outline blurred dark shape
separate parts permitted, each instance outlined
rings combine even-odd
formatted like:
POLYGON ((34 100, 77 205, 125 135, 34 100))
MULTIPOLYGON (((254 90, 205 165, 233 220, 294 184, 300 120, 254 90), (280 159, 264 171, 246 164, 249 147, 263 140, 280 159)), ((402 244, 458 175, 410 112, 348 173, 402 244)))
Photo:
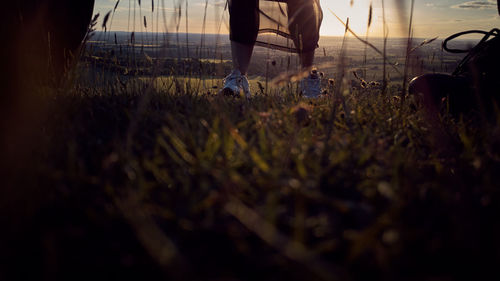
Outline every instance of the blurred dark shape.
POLYGON ((34 148, 40 142, 47 114, 46 97, 54 94, 64 80, 65 73, 73 66, 83 39, 87 33, 93 10, 94 0, 13 0, 2 2, 2 17, 0 17, 1 34, 3 39, 0 49, 0 152, 2 156, 0 162, 0 183, 2 187, 0 195, 0 210, 3 214, 0 224, 6 228, 3 234, 14 234, 17 227, 23 225, 23 219, 29 218, 36 210, 37 203, 43 195, 36 188, 36 179, 23 178, 23 171, 42 168, 34 166, 31 159, 34 148))
POLYGON ((457 113, 469 111, 473 108, 473 104, 470 102, 474 100, 473 94, 466 79, 460 76, 454 76, 447 74, 425 74, 415 78, 410 82, 409 91, 412 94, 418 95, 425 108, 434 111, 438 111, 442 102, 449 102, 451 113, 455 114, 457 113), (446 99, 451 96, 449 100, 446 99))
POLYGON ((426 109, 432 112, 445 109, 453 115, 457 116, 463 113, 468 113, 472 111, 477 111, 482 115, 489 118, 494 117, 495 110, 500 103, 500 30, 493 29, 489 32, 473 30, 461 32, 448 37, 443 43, 443 47, 446 51, 454 53, 468 53, 460 63, 456 69, 451 75, 447 74, 425 74, 415 78, 410 82, 409 89, 410 94, 418 95, 422 95, 424 105, 426 109), (466 34, 477 33, 484 34, 484 36, 476 46, 466 50, 451 49, 446 45, 449 41, 466 34))
POLYGON ((76 55, 79 47, 87 32, 93 10, 94 0, 75 0, 71 1, 59 0, 18 0, 8 4, 6 9, 8 16, 1 19, 5 21, 1 24, 8 26, 7 31, 8 36, 7 47, 9 52, 5 54, 9 59, 7 64, 2 67, 9 69, 13 79, 11 83, 14 88, 18 84, 25 83, 27 74, 40 83, 47 79, 56 80, 69 66, 76 55))
POLYGON ((296 119, 298 125, 305 125, 307 124, 309 120, 310 108, 306 106, 302 105, 298 105, 292 109, 292 111, 296 119))

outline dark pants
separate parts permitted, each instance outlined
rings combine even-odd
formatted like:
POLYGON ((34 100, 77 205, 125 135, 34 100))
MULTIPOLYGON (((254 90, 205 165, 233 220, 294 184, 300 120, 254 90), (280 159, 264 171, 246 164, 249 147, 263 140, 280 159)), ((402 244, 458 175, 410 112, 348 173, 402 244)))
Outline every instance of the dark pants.
MULTIPOLYGON (((321 22, 321 15, 316 12, 315 5, 315 0, 282 0, 287 3, 289 20, 288 24, 288 28, 292 37, 298 52, 303 53, 314 51, 319 40, 319 30, 321 22)), ((254 45, 257 38, 259 27, 259 0, 230 0, 229 8, 230 16, 230 39, 235 42, 247 45, 254 45)))

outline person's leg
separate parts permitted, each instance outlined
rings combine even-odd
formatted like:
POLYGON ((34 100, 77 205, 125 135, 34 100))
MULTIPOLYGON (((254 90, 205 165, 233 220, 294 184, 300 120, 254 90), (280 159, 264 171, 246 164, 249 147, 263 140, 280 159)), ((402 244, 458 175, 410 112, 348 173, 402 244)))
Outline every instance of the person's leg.
POLYGON ((250 62, 252 56, 254 45, 248 45, 236 42, 237 41, 231 41, 231 49, 232 53, 233 69, 235 70, 239 70, 242 75, 246 75, 247 73, 250 62))
POLYGON ((289 19, 289 29, 300 57, 302 66, 304 68, 311 68, 314 62, 314 52, 317 47, 319 39, 319 30, 322 19, 322 13, 319 1, 315 0, 288 0, 287 2, 289 19))
POLYGON ((258 32, 259 24, 258 0, 231 0, 229 4, 230 22, 230 34, 233 63, 234 69, 240 71, 244 76, 247 72, 258 32))
POLYGON ((314 61, 314 55, 315 57, 314 51, 307 51, 309 52, 305 52, 299 53, 300 57, 301 65, 303 69, 308 69, 312 68, 314 61))
MULTIPOLYGON (((288 12, 288 26, 301 61, 301 66, 304 71, 310 71, 312 68, 314 61, 314 53, 319 40, 319 30, 322 19, 322 12, 318 0, 287 0, 288 12)), ((300 85, 300 90, 303 96, 309 98, 318 98, 321 94, 321 80, 317 71, 311 71, 307 77, 301 80, 300 85)))

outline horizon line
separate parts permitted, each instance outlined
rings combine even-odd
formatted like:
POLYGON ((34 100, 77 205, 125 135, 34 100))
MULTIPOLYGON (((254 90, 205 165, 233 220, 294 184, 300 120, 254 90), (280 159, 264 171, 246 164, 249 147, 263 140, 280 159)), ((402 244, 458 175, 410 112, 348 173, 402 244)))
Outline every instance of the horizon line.
MULTIPOLYGON (((187 32, 189 33, 183 32, 155 32, 141 31, 143 32, 137 31, 112 30, 107 31, 101 30, 97 31, 97 30, 94 32, 105 33, 110 33, 117 32, 124 33, 147 34, 157 34, 155 33, 164 34, 181 34, 204 35, 225 36, 229 36, 229 33, 205 33, 187 32)), ((337 37, 343 38, 345 36, 343 35, 320 35, 320 38, 337 37)), ((398 36, 389 36, 388 39, 406 39, 409 37, 402 36, 396 37, 398 36)), ((370 38, 380 39, 384 39, 384 37, 380 36, 371 36, 370 38)), ((432 37, 413 37, 413 39, 423 39, 430 38, 432 37)), ((436 39, 436 40, 440 39, 441 36, 433 36, 437 38, 436 39)), ((350 37, 356 39, 352 34, 347 37, 350 37)), ((269 33, 269 35, 275 36, 275 34, 269 33)), ((471 40, 476 40, 474 39, 470 39, 471 40)), ((468 40, 468 39, 464 39, 464 40, 468 40)), ((264 35, 266 34, 261 34, 264 35)))

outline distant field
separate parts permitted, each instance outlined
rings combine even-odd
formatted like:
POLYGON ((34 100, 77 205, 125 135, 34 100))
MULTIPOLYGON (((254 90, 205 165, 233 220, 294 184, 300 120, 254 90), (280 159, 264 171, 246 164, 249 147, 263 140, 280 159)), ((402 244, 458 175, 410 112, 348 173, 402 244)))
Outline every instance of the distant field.
MULTIPOLYGON (((143 41, 144 48, 135 45, 135 50, 138 54, 137 59, 140 63, 142 53, 146 53, 149 57, 163 59, 170 58, 174 59, 197 60, 206 64, 223 65, 225 71, 217 70, 215 75, 221 78, 229 73, 227 67, 231 61, 229 41, 227 35, 210 35, 192 34, 187 37, 189 44, 185 43, 185 34, 180 34, 178 46, 175 34, 153 36, 136 34, 136 44, 143 41), (147 47, 155 44, 163 46, 155 49, 147 47), (203 37, 204 46, 200 46, 203 37), (167 37, 169 41, 162 41, 167 37)), ((351 72, 360 70, 366 80, 381 81, 383 58, 373 50, 354 38, 350 38, 346 41, 348 78, 353 79, 351 72)), ((441 42, 439 39, 420 48, 415 54, 410 76, 428 72, 451 72, 463 55, 443 53, 441 49, 441 42)), ((296 56, 278 51, 256 47, 248 75, 273 78, 280 73, 298 68, 298 60, 296 56)), ((320 46, 316 52, 316 61, 321 71, 325 73, 329 78, 335 78, 338 66, 338 57, 344 40, 340 37, 323 37, 320 41, 320 46)), ((115 43, 113 34, 97 33, 95 41, 89 45, 93 53, 108 57, 111 51, 119 59, 133 50, 129 45, 130 36, 123 32, 117 34, 117 39, 115 43)), ((397 82, 401 81, 405 61, 404 56, 406 45, 406 39, 394 38, 388 40, 387 49, 388 74, 391 80, 397 82)), ((453 48, 463 48, 471 44, 472 40, 457 40, 453 42, 453 48)), ((379 38, 370 38, 370 42, 380 50, 383 50, 383 40, 379 38)), ((426 39, 416 38, 413 45, 418 45, 426 39)), ((184 75, 187 73, 183 70, 174 74, 184 75)), ((215 73, 205 72, 207 76, 215 73)), ((126 63, 131 63, 130 58, 126 63)))
MULTIPOLYGON (((209 92, 213 94, 217 93, 222 88, 223 84, 223 80, 219 78, 178 77, 172 76, 162 76, 154 79, 154 83, 156 91, 169 91, 176 88, 179 92, 181 86, 182 91, 193 91, 202 94, 209 92)), ((249 81, 252 92, 258 95, 261 87, 265 86, 265 78, 261 77, 257 77, 255 78, 250 78, 249 81)), ((145 77, 139 78, 139 80, 146 84, 152 83, 152 78, 145 77)), ((270 84, 269 80, 269 87, 274 86, 270 84)), ((277 87, 272 87, 275 89, 277 87)))

